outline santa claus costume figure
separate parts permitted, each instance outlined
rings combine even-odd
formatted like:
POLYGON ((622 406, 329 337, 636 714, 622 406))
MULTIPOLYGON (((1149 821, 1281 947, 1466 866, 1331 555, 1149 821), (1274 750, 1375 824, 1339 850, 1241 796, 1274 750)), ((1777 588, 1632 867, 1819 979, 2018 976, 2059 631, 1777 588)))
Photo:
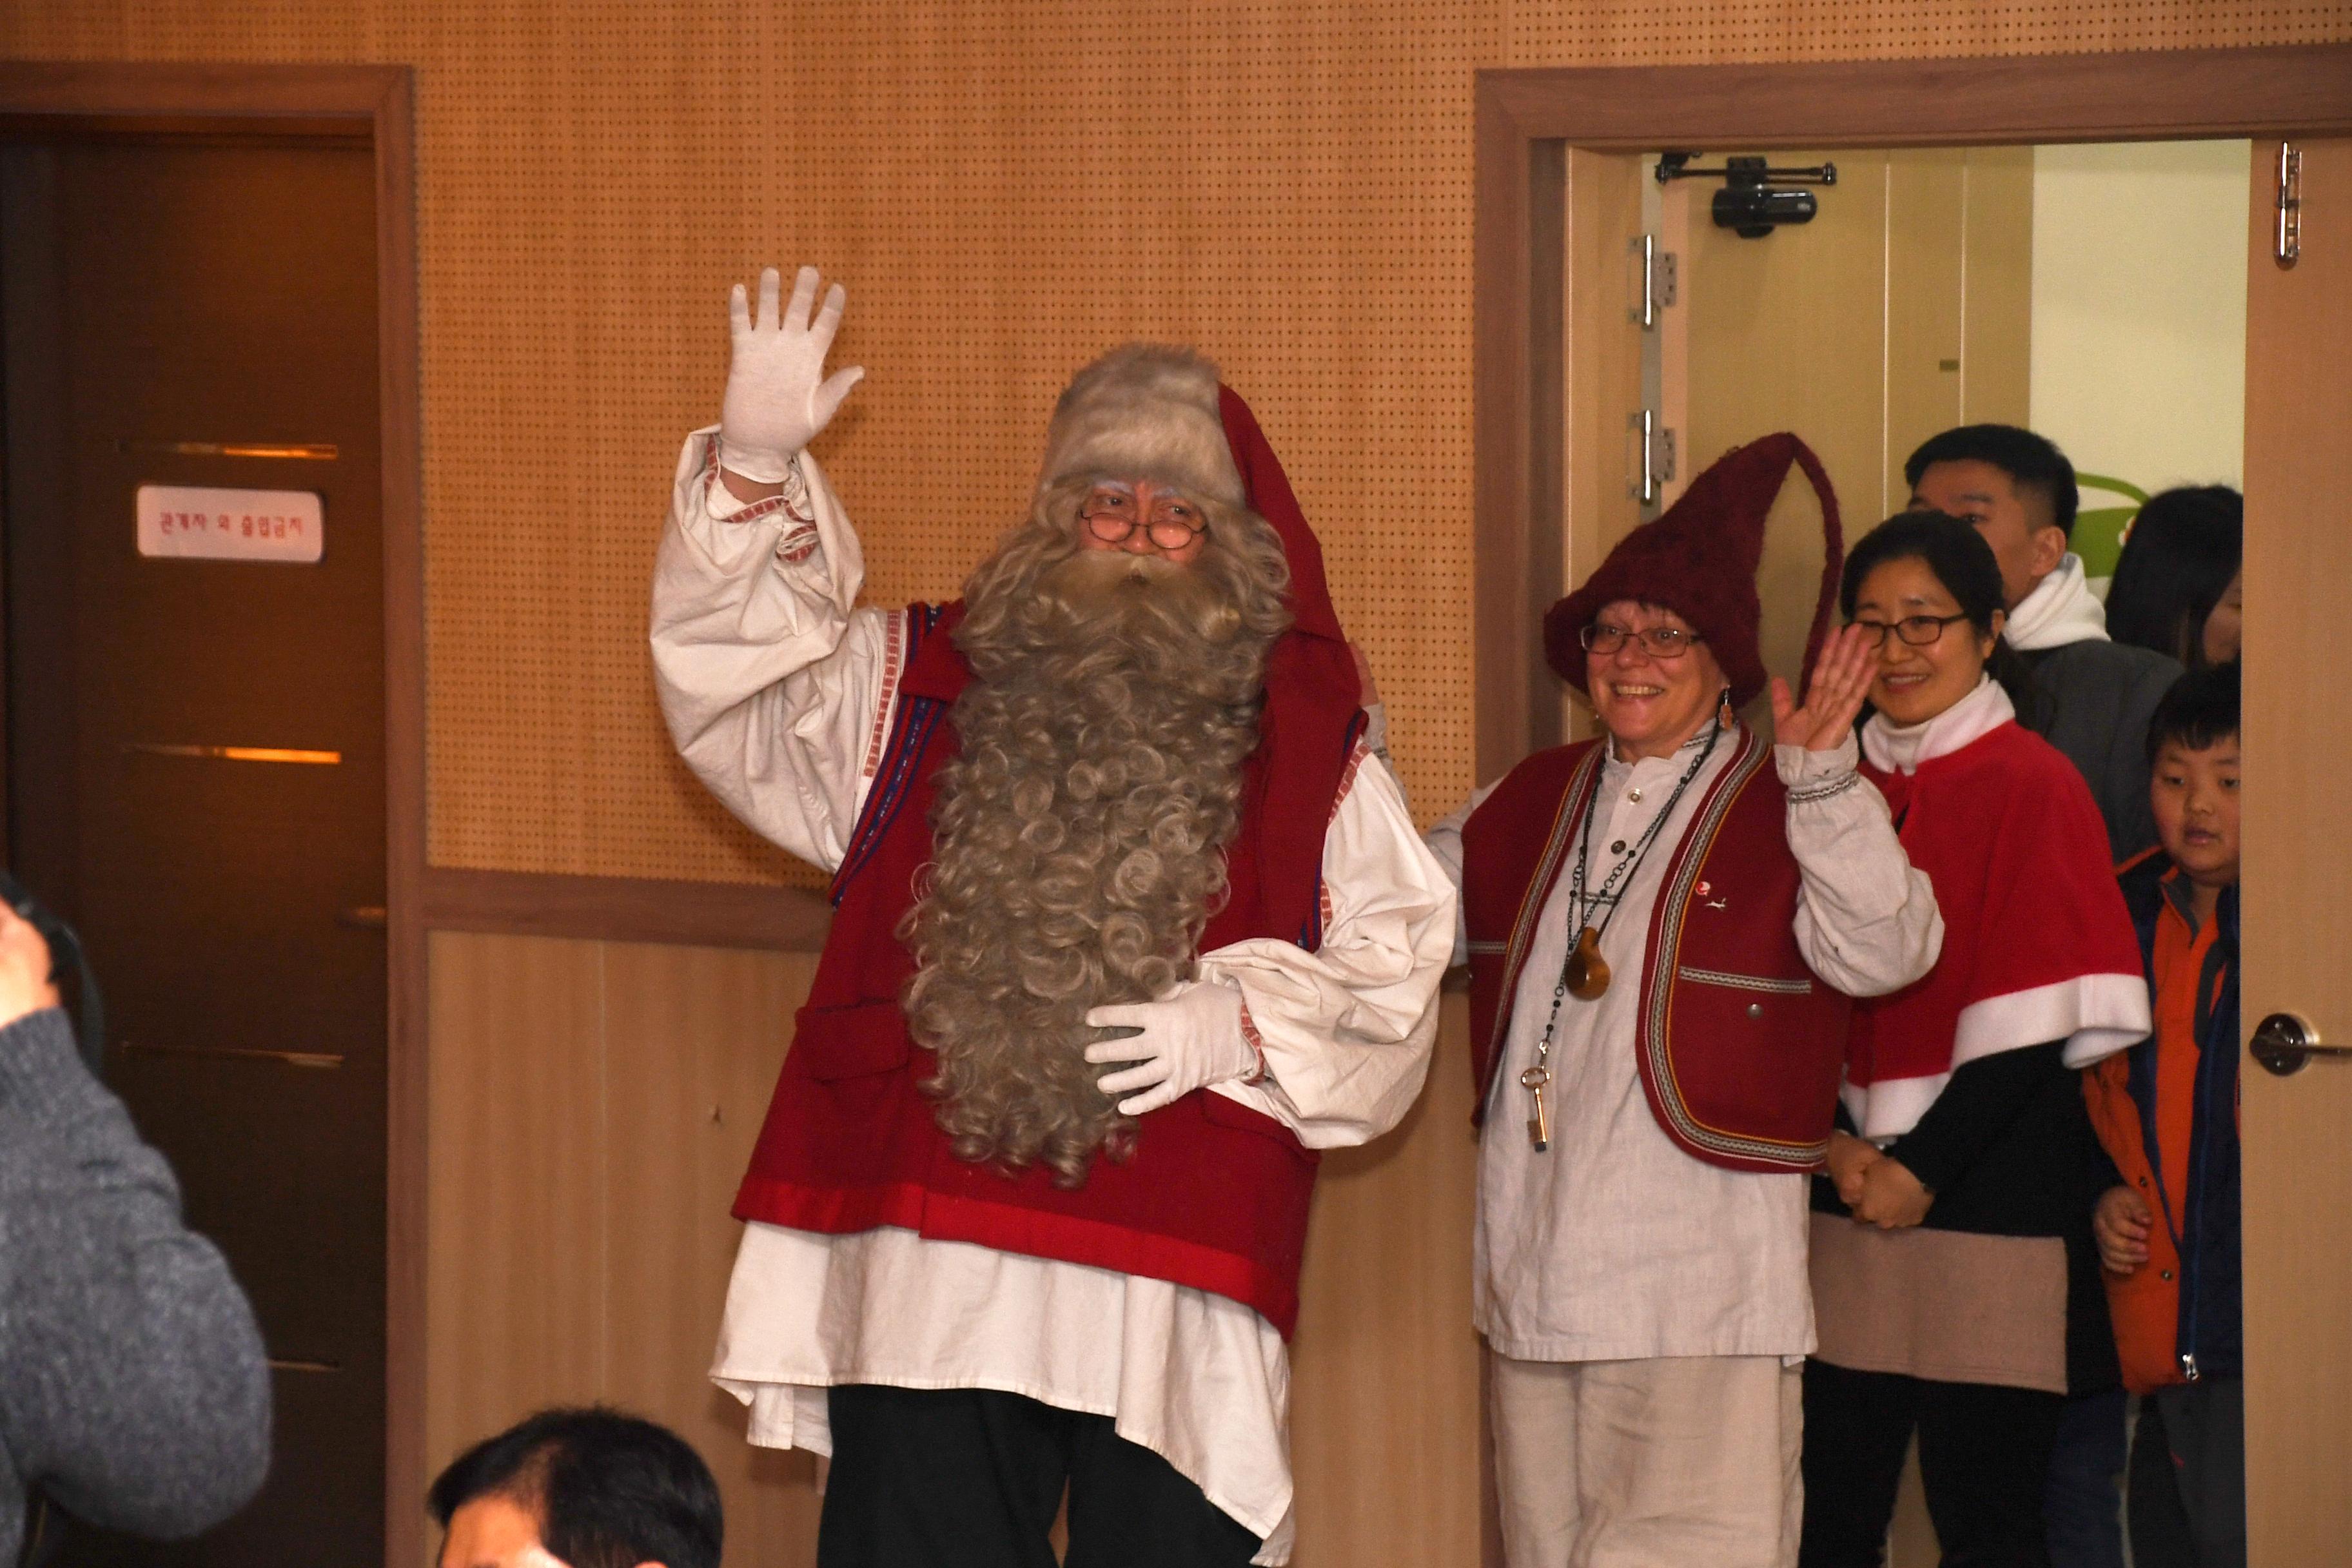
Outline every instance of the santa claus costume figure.
POLYGON ((731 810, 767 837, 833 873, 833 927, 734 1212, 746 1222, 711 1376, 750 1405, 750 1440, 832 1456, 818 1553, 822 1564, 1051 1564, 1050 1528, 1066 1487, 1069 1563, 1280 1563, 1291 1547, 1286 1353, 1318 1150, 1363 1142, 1395 1125, 1421 1088, 1435 1028, 1435 991, 1454 940, 1454 898, 1385 768, 1367 765, 1358 676, 1325 591, 1318 547, 1250 410, 1192 353, 1135 344, 1082 369, 1055 406, 1031 509, 947 605, 859 607, 860 543, 807 447, 862 373, 824 374, 843 298, 805 268, 780 317, 776 273, 762 275, 756 319, 739 287, 723 421, 687 440, 655 574, 651 638, 664 711, 685 760, 731 810))

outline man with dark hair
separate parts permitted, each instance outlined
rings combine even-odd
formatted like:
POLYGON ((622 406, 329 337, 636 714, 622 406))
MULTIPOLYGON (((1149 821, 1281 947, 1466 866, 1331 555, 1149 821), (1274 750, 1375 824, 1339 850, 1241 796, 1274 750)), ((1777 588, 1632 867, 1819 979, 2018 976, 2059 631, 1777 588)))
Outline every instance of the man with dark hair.
POLYGON ((467 1450, 441 1472, 427 1494, 431 1515, 446 1531, 439 1568, 547 1568, 548 1557, 565 1568, 719 1568, 723 1533, 721 1501, 714 1478, 692 1447, 665 1427, 614 1410, 565 1408, 544 1411, 467 1450))
POLYGON ((2020 705, 2019 721, 2062 751, 2084 776, 2105 820, 2112 858, 2119 863, 2156 842, 2143 739, 2155 707, 2181 672, 2179 663, 2158 653, 2110 641, 2101 603, 2090 590, 2082 561, 2068 549, 2079 500, 2074 467, 2046 437, 2015 426, 1986 424, 1949 429, 1918 447, 1905 466, 1912 502, 1970 521, 1991 545, 2000 569, 2008 617, 2003 636, 2032 672, 2032 701, 2020 705))

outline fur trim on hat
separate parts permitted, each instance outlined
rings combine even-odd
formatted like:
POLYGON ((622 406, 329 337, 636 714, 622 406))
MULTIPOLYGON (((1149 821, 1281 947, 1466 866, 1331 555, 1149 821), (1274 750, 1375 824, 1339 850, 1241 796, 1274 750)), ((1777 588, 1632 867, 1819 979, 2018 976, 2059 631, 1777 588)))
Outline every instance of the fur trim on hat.
POLYGON ((1149 479, 1167 483, 1194 497, 1238 506, 1247 503, 1221 416, 1218 371, 1209 361, 1187 349, 1134 342, 1112 351, 1078 372, 1058 401, 1048 434, 1039 488, 1073 477, 1149 479))

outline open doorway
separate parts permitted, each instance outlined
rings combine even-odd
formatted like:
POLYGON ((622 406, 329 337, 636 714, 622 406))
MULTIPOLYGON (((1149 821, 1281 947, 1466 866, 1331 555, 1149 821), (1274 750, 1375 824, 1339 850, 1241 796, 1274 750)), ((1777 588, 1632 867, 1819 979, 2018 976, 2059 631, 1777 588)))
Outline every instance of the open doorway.
MULTIPOLYGON (((1655 486, 1661 508, 1717 456, 1778 428, 1794 429, 1820 453, 1840 501, 1849 542, 1907 504, 1906 457, 1930 437, 1957 426, 1990 423, 2027 427, 2051 439, 2074 463, 2082 500, 2068 538, 2093 596, 2104 601, 2123 542, 2149 496, 2180 487, 2241 487, 2243 476, 2249 142, 2240 139, 2029 146, 1753 151, 1766 167, 1801 172, 1787 186, 1814 197, 1811 218, 1748 235, 1713 219, 1719 177, 1656 178, 1660 160, 1643 159, 1646 226, 1656 257, 1672 258, 1675 290, 1643 339, 1645 404, 1677 460, 1655 486), (1835 184, 1803 184, 1826 170, 1835 184)), ((1822 560, 1814 506, 1799 486, 1784 492, 1769 529, 1761 584, 1767 665, 1796 668, 1822 560)))
POLYGON ((2276 1047, 2352 1037, 2352 984, 2339 958, 2348 933, 2338 890, 2349 868, 2328 827, 2351 805, 2336 759, 2352 733, 2352 706, 2313 656, 2333 622, 2327 585, 2349 565, 2337 520, 2352 402, 2352 288, 2338 203, 2352 201, 2352 57, 2341 47, 2137 54, 2125 69, 2096 57, 1862 64, 1489 73, 1480 80, 1477 333, 1479 762, 1482 777, 1563 736, 1575 716, 1546 689, 1535 628, 1544 608, 1642 517, 1643 484, 1628 482, 1628 418, 1644 405, 1638 326, 1628 327, 1627 249, 1642 234, 1642 155, 1670 148, 1748 155, 1766 149, 1966 149, 2246 137, 2236 267, 2244 282, 2245 697, 2245 910, 2241 1047, 2244 1151, 2246 1479, 2254 1562, 2335 1561, 2352 1540, 2352 1516, 2323 1456, 2340 1451, 2352 1397, 2336 1345, 2352 1299, 2352 1252, 2332 1228, 2352 1190, 2341 1134, 2352 1082, 2338 1056, 2298 1074, 2303 1054, 2276 1047), (2315 245, 2322 213, 2336 246, 2315 245))

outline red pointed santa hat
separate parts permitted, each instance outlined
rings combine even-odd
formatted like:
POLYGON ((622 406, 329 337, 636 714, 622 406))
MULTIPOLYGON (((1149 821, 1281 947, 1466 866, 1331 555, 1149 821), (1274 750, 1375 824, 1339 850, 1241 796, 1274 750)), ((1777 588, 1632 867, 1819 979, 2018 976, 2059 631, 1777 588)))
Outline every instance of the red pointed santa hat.
POLYGON ((1736 448, 1696 478, 1683 496, 1661 516, 1627 534, 1580 587, 1553 605, 1544 621, 1545 651, 1551 668, 1579 691, 1587 691, 1586 656, 1579 637, 1607 604, 1632 600, 1673 610, 1702 636, 1728 681, 1734 705, 1743 705, 1762 689, 1766 679, 1759 642, 1760 606, 1756 586, 1766 519, 1792 463, 1802 468, 1821 502, 1826 556, 1803 665, 1807 675, 1826 631, 1843 563, 1838 505, 1828 477, 1815 454, 1793 434, 1782 431, 1736 448))

